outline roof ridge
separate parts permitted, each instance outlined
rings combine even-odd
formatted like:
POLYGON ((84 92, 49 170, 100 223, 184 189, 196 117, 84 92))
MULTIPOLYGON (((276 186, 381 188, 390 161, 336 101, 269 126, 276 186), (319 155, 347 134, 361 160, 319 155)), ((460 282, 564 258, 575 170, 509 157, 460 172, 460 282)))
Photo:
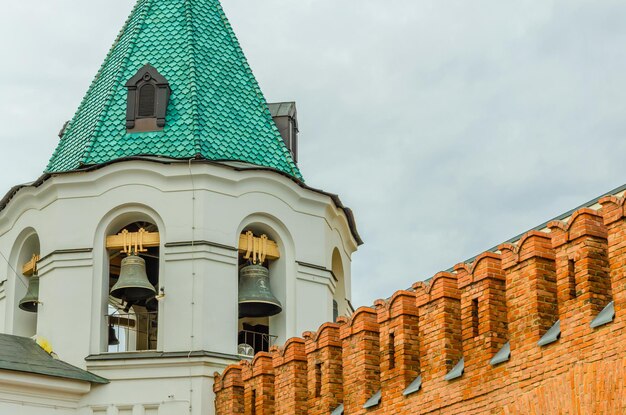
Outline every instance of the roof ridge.
POLYGON ((200 140, 197 133, 197 126, 199 119, 197 89, 196 46, 195 31, 193 23, 194 14, 193 9, 192 0, 185 0, 185 6, 186 24, 188 32, 189 46, 191 50, 190 65, 190 89, 189 100, 192 101, 192 117, 193 121, 191 129, 191 133, 194 145, 195 154, 201 154, 201 147, 200 140))
POLYGON ((266 118, 269 118, 270 122, 270 127, 274 132, 275 139, 279 140, 279 147, 282 151, 283 157, 292 174, 302 180, 304 180, 299 170, 296 166, 287 148, 284 143, 281 135, 273 120, 266 100, 263 94, 245 55, 230 23, 219 1, 216 1, 215 3, 222 22, 241 58, 250 82, 252 82, 256 94, 263 106, 262 110, 266 118))
POLYGON ((121 79, 125 69, 127 68, 130 57, 137 43, 137 36, 143 27, 147 15, 150 10, 154 0, 139 0, 137 4, 144 2, 145 6, 140 16, 138 24, 133 29, 134 33, 132 33, 127 51, 122 64, 118 68, 116 79, 116 82, 111 83, 110 87, 106 95, 105 103, 101 110, 89 144, 84 151, 81 164, 85 164, 89 157, 91 150, 98 141, 98 134, 100 131, 102 126, 103 120, 112 104, 111 98, 115 91, 117 83, 121 79))

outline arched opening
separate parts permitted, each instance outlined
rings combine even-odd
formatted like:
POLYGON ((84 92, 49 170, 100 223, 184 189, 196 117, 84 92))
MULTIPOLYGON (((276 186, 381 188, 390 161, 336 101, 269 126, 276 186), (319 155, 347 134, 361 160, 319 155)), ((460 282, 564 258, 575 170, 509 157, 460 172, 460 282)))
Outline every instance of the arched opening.
POLYGON ((284 245, 276 232, 264 223, 255 222, 244 227, 240 237, 250 241, 250 246, 258 248, 259 253, 268 252, 272 250, 269 245, 281 254, 277 258, 270 255, 260 255, 255 257, 253 248, 250 252, 240 252, 238 259, 238 268, 239 288, 238 292, 239 308, 238 332, 237 337, 239 355, 250 357, 261 351, 268 351, 278 340, 284 330, 280 328, 284 323, 283 311, 286 305, 286 260, 284 256, 284 245))
POLYGON ((107 352, 120 352, 150 350, 158 350, 159 297, 160 246, 143 246, 143 235, 158 233, 158 226, 148 221, 134 221, 122 226, 113 226, 107 236, 111 237, 116 235, 124 240, 124 249, 107 247, 108 260, 107 313, 105 321, 107 328, 107 352))
POLYGON ((14 306, 13 317, 13 334, 18 336, 31 337, 35 335, 37 330, 38 302, 38 289, 34 286, 37 276, 36 269, 24 275, 23 271, 24 265, 32 261, 34 256, 40 255, 40 241, 38 235, 34 230, 31 229, 26 231, 16 244, 14 258, 12 265, 11 274, 15 274, 13 283, 14 291, 13 302, 14 306))
POLYGON ((335 247, 332 257, 332 272, 335 279, 336 287, 333 296, 333 318, 336 323, 338 316, 349 316, 350 312, 350 308, 346 296, 346 292, 344 270, 342 259, 339 250, 335 247))

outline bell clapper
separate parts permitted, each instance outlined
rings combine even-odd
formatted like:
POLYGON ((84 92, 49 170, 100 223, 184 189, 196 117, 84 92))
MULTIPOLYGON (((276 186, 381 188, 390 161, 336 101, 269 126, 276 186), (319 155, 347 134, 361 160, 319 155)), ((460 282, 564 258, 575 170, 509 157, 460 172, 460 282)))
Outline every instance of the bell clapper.
POLYGON ((157 301, 162 301, 165 297, 165 290, 163 286, 161 286, 158 293, 155 297, 157 301))
POLYGON ((130 309, 134 304, 130 302, 126 302, 126 304, 123 310, 125 314, 126 313, 129 313, 130 309))

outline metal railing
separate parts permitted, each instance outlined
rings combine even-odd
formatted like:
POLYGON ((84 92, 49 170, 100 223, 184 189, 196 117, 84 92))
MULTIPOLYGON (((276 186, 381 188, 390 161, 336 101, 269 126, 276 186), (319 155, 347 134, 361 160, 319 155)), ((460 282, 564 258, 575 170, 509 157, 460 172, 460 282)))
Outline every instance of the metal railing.
POLYGON ((251 357, 250 353, 253 355, 259 352, 268 352, 270 348, 274 345, 278 337, 279 336, 245 330, 241 330, 238 334, 238 354, 247 357, 251 357), (243 346, 246 345, 250 347, 250 349, 243 346))
POLYGON ((106 316, 109 340, 108 345, 108 352, 121 352, 134 351, 157 350, 158 322, 158 311, 127 313, 116 311, 106 316))

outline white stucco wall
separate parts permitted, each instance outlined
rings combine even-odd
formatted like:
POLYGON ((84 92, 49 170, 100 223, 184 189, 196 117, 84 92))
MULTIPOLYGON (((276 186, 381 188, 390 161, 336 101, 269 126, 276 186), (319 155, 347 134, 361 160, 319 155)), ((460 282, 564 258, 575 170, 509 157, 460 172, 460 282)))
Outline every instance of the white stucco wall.
POLYGON ((62 379, 46 376, 41 376, 24 373, 0 370, 0 414, 5 415, 76 415, 80 407, 80 401, 90 390, 89 382, 62 379))
MULTIPOLYGON (((221 165, 201 163, 181 163, 167 164, 145 161, 126 161, 89 172, 58 175, 38 186, 21 189, 0 214, 0 249, 13 263, 0 265, 0 281, 7 280, 0 288, 0 329, 10 334, 23 333, 29 319, 36 319, 36 333, 50 341, 60 359, 87 369, 86 356, 99 354, 106 350, 107 330, 104 322, 108 292, 108 256, 105 249, 106 235, 133 221, 148 221, 158 226, 161 235, 159 283, 165 290, 165 298, 159 302, 159 329, 158 350, 166 353, 202 350, 229 356, 237 354, 238 304, 237 245, 240 232, 250 228, 264 232, 279 243, 281 258, 270 267, 271 290, 283 304, 283 313, 270 318, 270 332, 279 336, 278 344, 332 319, 332 301, 337 285, 331 273, 333 250, 341 253, 346 297, 350 297, 350 260, 357 246, 343 211, 337 208, 328 196, 300 187, 290 179, 273 172, 256 170, 240 171, 221 165), (39 243, 40 306, 36 317, 18 309, 20 282, 12 269, 18 269, 33 248, 25 245, 25 238, 35 234, 39 243)), ((220 371, 233 358, 206 358, 200 362, 167 360, 167 366, 151 360, 152 370, 147 370, 143 361, 127 360, 123 366, 90 363, 90 369, 105 377, 113 376, 113 384, 96 388, 83 399, 83 405, 96 413, 113 412, 107 405, 119 403, 118 413, 136 414, 139 402, 148 414, 164 402, 174 408, 179 400, 189 400, 190 383, 200 398, 192 406, 194 414, 212 414, 212 371, 220 371)))

